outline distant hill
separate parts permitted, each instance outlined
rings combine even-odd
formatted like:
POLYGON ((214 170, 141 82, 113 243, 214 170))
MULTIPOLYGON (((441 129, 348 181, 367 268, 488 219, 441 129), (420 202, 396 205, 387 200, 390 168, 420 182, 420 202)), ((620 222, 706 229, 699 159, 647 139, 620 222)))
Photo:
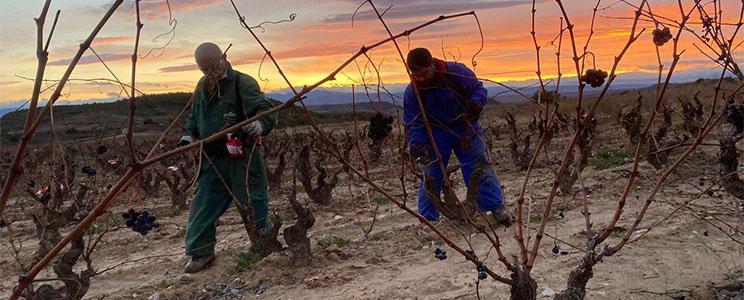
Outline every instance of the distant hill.
MULTIPOLYGON (((340 91, 328 89, 317 89, 308 93, 305 100, 303 100, 306 105, 315 107, 328 105, 345 104, 352 104, 352 96, 351 91, 340 91)), ((284 92, 278 92, 274 93, 268 93, 268 96, 281 101, 285 101, 291 98, 295 94, 284 92)), ((369 102, 369 99, 361 87, 356 92, 356 102, 359 104, 369 102)), ((380 98, 385 102, 392 102, 390 95, 383 91, 380 98)), ((378 100, 376 92, 370 91, 370 95, 376 103, 378 100)), ((397 99, 402 99, 402 93, 393 93, 393 96, 397 99)))
MULTIPOLYGON (((317 111, 352 111, 352 95, 350 90, 319 89, 310 92, 304 101, 306 105, 317 111)), ((392 95, 383 90, 379 98, 374 87, 370 85, 369 98, 363 88, 358 88, 356 92, 356 102, 358 111, 377 110, 370 105, 370 97, 375 104, 381 100, 386 111, 394 109, 393 102, 403 106, 403 92, 392 91, 392 95)), ((489 97, 489 104, 511 104, 528 102, 522 96, 504 87, 489 83, 485 84, 489 97)), ((560 94, 567 98, 577 97, 577 86, 575 80, 564 80, 560 88, 560 94)), ((613 86, 612 91, 617 91, 646 88, 650 84, 635 82, 616 82, 613 86)), ((538 89, 538 85, 513 85, 512 88, 516 89, 521 93, 528 96, 533 95, 538 89)), ((267 94, 271 97, 281 101, 285 101, 294 95, 284 91, 267 94)), ((602 90, 587 88, 584 94, 588 96, 596 95, 602 90)), ((403 90, 406 85, 396 84, 389 86, 393 90, 403 90)), ((548 82, 546 88, 550 90, 554 89, 554 83, 548 82)))
MULTIPOLYGON (((54 106, 56 134, 60 139, 80 139, 121 134, 127 120, 129 107, 128 101, 116 101, 112 102, 54 106)), ((183 107, 190 97, 190 93, 169 93, 137 98, 138 106, 135 122, 135 134, 158 134, 170 123, 172 119, 183 107)), ((351 98, 350 92, 327 90, 312 91, 305 102, 317 122, 324 124, 344 122, 353 120, 351 98)), ((26 110, 15 111, 14 107, 0 109, 0 136, 0 145, 16 143, 19 138, 25 118, 26 110)), ((525 98, 500 86, 489 86, 489 105, 503 105, 525 103, 525 98)), ((364 92, 356 94, 357 120, 368 120, 378 108, 376 92, 370 95, 372 103, 364 92)), ((654 91, 656 86, 640 83, 614 85, 610 93, 618 98, 634 97, 636 91, 654 91)), ((679 97, 689 97, 702 85, 714 84, 715 80, 700 79, 693 82, 672 84, 672 89, 685 90, 679 97)), ((280 112, 280 127, 291 127, 305 124, 297 109, 280 112)), ((391 115, 396 112, 396 107, 403 104, 402 93, 394 93, 392 97, 386 93, 382 98, 382 111, 391 115)), ((46 118, 33 137, 35 141, 47 141, 51 134, 48 119, 46 118)), ((561 93, 565 100, 570 101, 576 97, 576 86, 567 82, 561 85, 561 93)), ((584 93, 588 100, 597 96, 602 88, 587 88, 584 93)), ((537 90, 537 86, 529 86, 518 89, 523 95, 532 96, 537 90)), ((282 93, 268 93, 270 97, 282 101, 290 98, 290 94, 282 93)), ((673 101, 679 96, 670 94, 668 101, 673 101)), ((176 128, 174 134, 180 134, 184 128, 176 128)), ((185 121, 181 120, 177 124, 182 127, 185 121)))
MULTIPOLYGON (((59 139, 82 139, 109 136, 121 134, 126 125, 129 112, 129 104, 127 100, 105 103, 95 103, 75 105, 64 105, 54 106, 55 133, 59 139)), ((169 93, 137 98, 137 111, 135 116, 134 129, 135 134, 158 134, 162 132, 188 101, 191 93, 169 93)), ((7 113, 0 118, 0 145, 16 143, 20 137, 27 109, 7 113)), ((312 115, 317 122, 323 124, 343 122, 354 120, 350 114, 341 112, 318 112, 312 111, 312 115)), ((280 112, 279 127, 291 127, 305 124, 298 110, 288 110, 280 112)), ((50 129, 48 116, 47 115, 34 136, 34 141, 44 141, 49 139, 52 133, 50 129)), ((174 134, 180 135, 183 130, 185 116, 177 123, 179 127, 174 130, 174 134)), ((368 119, 372 114, 368 112, 361 112, 359 118, 368 119)))
MULTIPOLYGON (((128 118, 129 104, 127 100, 120 101, 89 103, 70 105, 56 105, 54 109, 56 134, 61 139, 70 139, 91 138, 121 134, 128 118)), ((138 104, 135 122, 135 134, 160 134, 188 101, 191 93, 168 93, 136 98, 138 104)), ((310 92, 304 102, 312 112, 316 121, 324 124, 354 120, 350 113, 353 109, 351 92, 322 89, 310 92)), ((356 100, 357 120, 367 120, 381 106, 383 112, 396 115, 396 108, 403 104, 403 93, 383 94, 378 99, 376 91, 371 91, 369 96, 361 89, 357 91, 356 100)), ((15 111, 16 107, 0 108, 0 145, 17 142, 20 137, 26 114, 26 109, 15 111)), ((525 98, 498 86, 489 86, 490 105, 521 103, 526 102, 525 98)), ((280 127, 291 127, 306 124, 296 110, 280 112, 280 127)), ((35 141, 47 140, 52 135, 46 118, 33 137, 35 141)), ((286 101, 293 94, 281 93, 268 93, 268 96, 279 101, 286 101)), ((563 95, 569 98, 576 95, 568 84, 561 88, 563 95)), ((536 91, 536 86, 519 89, 521 93, 530 96, 536 91)), ((587 89, 587 97, 596 91, 587 89)), ((179 135, 184 129, 179 128, 174 131, 179 135)), ((183 119, 178 122, 179 127, 184 125, 183 119)))
POLYGON ((0 117, 4 116, 6 114, 11 112, 15 110, 15 108, 0 108, 0 117))
POLYGON ((317 105, 308 105, 307 108, 315 112, 343 112, 348 113, 354 111, 358 113, 370 112, 376 112, 379 110, 386 113, 394 113, 397 107, 398 108, 402 109, 401 104, 397 105, 390 102, 385 102, 377 103, 379 102, 370 103, 366 98, 364 103, 356 103, 356 107, 352 104, 339 104, 317 105))

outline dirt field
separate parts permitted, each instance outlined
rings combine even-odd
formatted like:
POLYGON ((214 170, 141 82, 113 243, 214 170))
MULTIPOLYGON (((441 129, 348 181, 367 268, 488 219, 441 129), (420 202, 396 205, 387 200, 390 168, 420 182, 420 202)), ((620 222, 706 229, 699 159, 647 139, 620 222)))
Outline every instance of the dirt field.
MULTIPOLYGON (((313 260, 301 266, 294 266, 286 253, 274 253, 248 270, 233 274, 239 252, 247 249, 248 240, 236 211, 232 209, 221 221, 217 248, 218 258, 213 268, 189 277, 181 272, 186 260, 182 254, 186 214, 161 219, 163 226, 155 232, 144 237, 124 227, 106 235, 95 259, 96 264, 104 268, 131 261, 95 278, 86 299, 144 299, 159 293, 162 299, 186 299, 193 296, 208 299, 256 298, 261 299, 476 299, 476 272, 471 264, 452 251, 446 261, 435 260, 433 251, 442 242, 416 220, 390 203, 382 206, 372 232, 366 240, 359 223, 368 226, 372 217, 370 212, 374 205, 364 198, 350 196, 347 188, 339 188, 335 203, 330 207, 312 207, 319 221, 309 235, 315 241, 327 241, 331 236, 350 241, 347 245, 323 248, 316 243, 313 260)), ((589 299, 667 299, 662 293, 686 292, 704 287, 713 282, 721 282, 744 267, 744 249, 720 232, 707 227, 705 222, 683 213, 661 226, 641 240, 599 265, 589 286, 589 299)), ((557 291, 564 287, 568 270, 580 260, 580 252, 560 243, 570 254, 557 256, 551 252, 552 242, 546 241, 542 246, 535 273, 540 293, 548 288, 557 291)), ((585 184, 592 192, 593 215, 596 220, 608 220, 614 209, 611 197, 622 187, 622 174, 610 169, 597 172, 589 169, 585 184)), ((577 207, 564 212, 565 218, 557 221, 559 238, 580 245, 584 221, 577 207)), ((651 219, 658 219, 673 209, 668 203, 683 201, 695 193, 695 189, 683 185, 667 189, 651 219)), ((0 266, 4 270, 1 289, 6 296, 14 284, 15 274, 19 273, 7 248, 2 248, 0 266)), ((508 299, 508 287, 490 281, 480 283, 480 293, 484 299, 508 299)), ((507 188, 506 194, 514 196, 515 190, 507 187, 518 185, 521 177, 503 171, 500 180, 507 188)), ((515 253, 516 249, 509 231, 501 231, 505 251, 515 253)), ((477 253, 486 253, 489 246, 475 234, 472 238, 477 253)), ((274 208, 289 210, 280 195, 272 200, 274 208)), ((702 198, 698 203, 715 210, 717 200, 702 198)), ((16 225, 17 231, 30 231, 33 225, 22 222, 16 225)), ((456 234, 451 224, 443 222, 438 225, 449 233, 456 234)), ((640 203, 631 201, 628 210, 637 210, 640 203)), ((644 173, 653 173, 653 169, 644 168, 644 173)), ((538 182, 535 189, 548 183, 538 182)), ((504 272, 495 260, 492 264, 504 272)), ((125 210, 121 207, 112 211, 125 210)))
MULTIPOLYGON (((93 258, 97 270, 112 269, 94 277, 86 299, 478 299, 508 299, 509 287, 489 279, 478 283, 475 267, 450 248, 428 229, 392 203, 382 201, 371 233, 366 238, 363 229, 370 226, 377 203, 369 195, 367 186, 357 179, 350 182, 344 175, 329 206, 309 205, 317 220, 309 234, 313 244, 312 261, 293 262, 287 252, 275 253, 256 263, 239 255, 249 247, 248 238, 234 206, 222 219, 218 229, 217 260, 209 270, 193 275, 183 275, 182 270, 188 259, 183 255, 187 212, 170 213, 165 200, 149 199, 146 206, 158 214, 161 227, 143 237, 121 225, 120 215, 128 206, 120 199, 100 224, 108 223, 113 230, 105 235, 93 258), (436 246, 448 251, 448 259, 441 261, 433 257, 436 246)), ((715 187, 710 195, 701 192, 701 182, 711 185, 717 176, 715 147, 707 147, 692 156, 667 183, 633 237, 637 237, 683 202, 694 198, 690 205, 637 241, 629 244, 617 254, 606 258, 595 268, 593 279, 589 282, 587 299, 665 299, 685 297, 711 299, 709 287, 744 282, 744 247, 694 212, 704 211, 740 229, 743 222, 738 200, 715 187)), ((565 288, 568 274, 582 258, 584 221, 580 197, 558 197, 543 241, 533 274, 538 283, 538 293, 548 296, 565 288), (565 254, 553 254, 551 250, 556 243, 565 254)), ((600 228, 610 220, 629 172, 630 164, 599 170, 592 166, 587 167, 577 185, 588 197, 594 228, 600 228)), ((551 152, 534 172, 529 188, 531 211, 539 211, 554 177, 551 168, 557 167, 551 159, 559 154, 566 140, 565 134, 554 140, 551 152)), ((524 174, 516 170, 508 154, 506 138, 501 137, 492 150, 494 163, 508 203, 512 208, 524 174)), ((638 183, 610 240, 611 245, 625 232, 643 203, 639 199, 648 193, 659 173, 644 161, 641 165, 638 183)), ((467 232, 467 228, 444 221, 436 225, 461 245, 470 239, 478 257, 490 257, 486 263, 499 274, 507 274, 481 234, 467 232)), ((0 297, 7 297, 21 272, 4 237, 0 255, 0 297)), ((284 181, 284 191, 272 192, 271 209, 286 223, 291 223, 294 216, 286 198, 292 182, 284 181)), ((14 235, 23 242, 23 253, 31 253, 36 247, 33 221, 27 219, 13 222, 14 235)), ((383 186, 395 187, 400 194, 398 178, 389 176, 392 164, 383 163, 371 168, 371 176, 383 186)), ((601 129, 603 147, 621 147, 625 138, 609 120, 601 129)), ((507 257, 518 252, 511 228, 498 230, 507 257)), ((462 200, 466 191, 459 171, 452 176, 462 200)), ((407 183, 410 206, 415 206, 415 187, 412 177, 407 183)), ((307 195, 299 193, 300 202, 308 204, 307 195)), ((539 220, 532 218, 529 226, 537 227, 539 220)), ((38 278, 45 278, 52 273, 41 273, 38 278)), ((742 235, 734 235, 740 242, 742 235)))

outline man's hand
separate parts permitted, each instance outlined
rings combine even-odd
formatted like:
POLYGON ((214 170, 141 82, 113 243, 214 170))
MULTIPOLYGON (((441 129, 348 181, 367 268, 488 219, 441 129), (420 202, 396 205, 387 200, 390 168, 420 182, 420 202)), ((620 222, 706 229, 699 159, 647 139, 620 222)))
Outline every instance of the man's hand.
POLYGON ((256 120, 242 127, 242 131, 246 133, 247 135, 252 136, 257 136, 261 135, 264 131, 264 129, 263 125, 260 121, 256 120))
POLYGON ((188 135, 186 135, 182 137, 177 145, 177 147, 182 147, 194 142, 194 138, 188 135))
POLYGON ((471 123, 475 123, 476 122, 480 119, 483 109, 483 108, 474 103, 470 102, 471 103, 466 103, 464 110, 464 112, 460 117, 466 121, 471 123))

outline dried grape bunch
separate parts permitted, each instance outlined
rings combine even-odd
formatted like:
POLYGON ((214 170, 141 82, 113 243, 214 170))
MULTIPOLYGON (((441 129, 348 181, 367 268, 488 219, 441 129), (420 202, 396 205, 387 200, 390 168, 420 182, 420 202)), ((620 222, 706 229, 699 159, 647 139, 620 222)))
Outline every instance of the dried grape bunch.
POLYGON ((447 259, 447 255, 446 251, 445 251, 440 248, 436 248, 435 251, 435 257, 440 260, 444 260, 447 259))
POLYGON ((702 21, 703 28, 708 29, 712 29, 714 21, 713 17, 708 16, 708 17, 703 18, 702 21))
POLYGON ((738 133, 744 132, 744 104, 731 103, 727 106, 726 110, 727 118, 727 122, 735 126, 738 133))
POLYGON ((90 166, 83 166, 81 171, 86 175, 91 177, 96 175, 97 172, 96 172, 95 168, 94 168, 90 166))
POLYGON ((652 32, 654 44, 658 46, 662 46, 670 40, 672 39, 672 35, 669 28, 667 27, 662 28, 664 29, 656 29, 652 32))
POLYGON ((581 75, 581 81, 588 84, 594 88, 599 87, 603 85, 608 75, 607 71, 603 71, 600 69, 588 69, 582 77, 581 75))
POLYGON ((487 267, 483 264, 479 265, 478 265, 476 269, 478 273, 478 279, 480 280, 484 280, 488 278, 487 267))
POLYGON ((126 226, 134 231, 139 233, 142 235, 146 235, 150 231, 155 228, 159 227, 159 224, 155 222, 156 216, 147 210, 140 211, 136 211, 130 208, 127 212, 122 213, 122 216, 125 220, 126 226))
POLYGON ((374 141, 381 141, 389 135, 392 130, 392 124, 394 120, 392 116, 386 116, 378 112, 370 118, 370 124, 368 130, 367 136, 374 141))

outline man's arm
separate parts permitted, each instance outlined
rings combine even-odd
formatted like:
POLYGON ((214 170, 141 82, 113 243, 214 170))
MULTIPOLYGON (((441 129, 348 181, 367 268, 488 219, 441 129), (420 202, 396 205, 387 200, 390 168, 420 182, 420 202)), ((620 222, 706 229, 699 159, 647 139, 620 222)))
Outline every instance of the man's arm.
MULTIPOLYGON (((240 74, 239 76, 240 84, 239 82, 240 93, 243 103, 243 108, 245 116, 249 118, 259 113, 267 111, 273 108, 274 104, 267 98, 261 90, 256 80, 250 76, 245 74, 240 74)), ((259 119, 262 129, 261 134, 266 135, 278 125, 278 113, 273 113, 259 119)))
POLYGON ((407 135, 409 145, 412 149, 417 148, 424 148, 427 144, 427 138, 422 113, 413 89, 413 85, 411 83, 407 88, 404 94, 404 124, 408 131, 408 137, 407 135))
POLYGON ((476 74, 469 68, 462 64, 456 64, 455 70, 448 70, 452 73, 451 76, 457 85, 470 93, 469 102, 476 104, 478 108, 482 108, 487 103, 487 91, 480 80, 478 80, 476 74))
POLYGON ((183 145, 194 142, 197 139, 199 139, 199 134, 197 124, 197 118, 196 114, 199 112, 198 106, 201 104, 196 95, 199 91, 202 81, 200 80, 197 86, 194 91, 194 101, 191 106, 189 113, 186 119, 186 130, 183 135, 178 145, 183 145))

